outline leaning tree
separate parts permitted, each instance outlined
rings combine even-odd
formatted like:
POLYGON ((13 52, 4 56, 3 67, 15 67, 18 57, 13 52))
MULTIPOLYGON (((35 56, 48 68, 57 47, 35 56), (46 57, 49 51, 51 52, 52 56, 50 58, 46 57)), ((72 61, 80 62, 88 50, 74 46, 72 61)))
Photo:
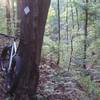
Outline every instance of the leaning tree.
POLYGON ((20 41, 18 49, 18 53, 21 58, 21 62, 22 62, 21 66, 21 70, 20 77, 16 80, 18 81, 14 82, 13 87, 12 86, 11 91, 15 92, 15 100, 23 100, 22 97, 25 97, 24 100, 36 100, 35 96, 36 94, 37 87, 39 79, 39 66, 38 68, 40 61, 41 51, 43 40, 43 38, 45 27, 48 11, 50 4, 50 0, 18 0, 18 12, 21 23, 20 21, 20 41))

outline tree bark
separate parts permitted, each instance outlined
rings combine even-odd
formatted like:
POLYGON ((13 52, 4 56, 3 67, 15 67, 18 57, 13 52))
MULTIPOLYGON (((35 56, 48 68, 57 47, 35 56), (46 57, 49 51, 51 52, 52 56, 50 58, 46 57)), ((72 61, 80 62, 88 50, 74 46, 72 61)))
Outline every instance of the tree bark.
POLYGON ((16 18, 16 28, 15 33, 16 37, 19 37, 20 35, 20 25, 21 13, 21 8, 22 0, 17 0, 16 3, 17 3, 17 7, 16 18))
POLYGON ((60 61, 60 44, 61 40, 60 31, 60 1, 58 0, 58 6, 57 4, 58 12, 58 56, 57 65, 59 65, 60 61))
POLYGON ((11 33, 11 19, 10 6, 10 1, 8 0, 6 0, 6 6, 5 4, 6 8, 6 15, 7 27, 7 32, 9 36, 11 33))
MULTIPOLYGON (((68 44, 69 36, 69 19, 68 21, 69 15, 69 0, 67 0, 67 6, 66 17, 66 21, 67 25, 66 25, 67 37, 67 42, 68 44)), ((68 49, 67 47, 67 51, 68 53, 68 49)))
POLYGON ((21 66, 20 75, 17 80, 18 81, 13 84, 17 84, 16 85, 13 90, 14 90, 16 97, 15 95, 15 100, 23 100, 23 98, 23 97, 27 96, 24 99, 25 100, 36 100, 35 95, 36 95, 37 87, 39 79, 39 66, 38 68, 40 61, 41 51, 43 40, 43 38, 45 27, 48 11, 50 3, 50 0, 19 0, 20 4, 19 10, 20 14, 20 21, 21 19, 20 27, 21 25, 20 30, 21 34, 20 37, 20 41, 18 49, 18 54, 21 58, 21 62, 22 62, 21 66), (25 8, 30 11, 26 14, 25 13, 25 8), (28 99, 27 97, 28 96, 28 99))
POLYGON ((72 17, 71 15, 72 19, 72 27, 74 30, 74 18, 73 7, 73 0, 70 0, 71 4, 71 13, 72 17))
MULTIPOLYGON (((88 6, 85 10, 85 20, 84 33, 84 60, 86 63, 87 55, 87 40, 88 28, 88 6)), ((86 68, 86 64, 84 64, 83 67, 86 68)), ((86 0, 86 4, 88 4, 88 0, 86 0)))
POLYGON ((73 51, 73 39, 74 37, 72 35, 71 40, 71 46, 70 57, 69 62, 68 71, 70 71, 71 63, 72 63, 73 51))

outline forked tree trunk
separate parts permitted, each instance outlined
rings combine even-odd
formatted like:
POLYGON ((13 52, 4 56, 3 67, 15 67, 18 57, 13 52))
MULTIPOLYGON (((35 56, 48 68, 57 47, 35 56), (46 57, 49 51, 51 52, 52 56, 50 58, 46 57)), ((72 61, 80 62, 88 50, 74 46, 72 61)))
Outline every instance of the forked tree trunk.
POLYGON ((16 95, 14 100, 23 100, 23 96, 25 97, 24 100, 37 100, 31 96, 36 96, 37 87, 39 79, 39 67, 38 67, 40 62, 41 50, 42 46, 43 38, 45 27, 48 11, 50 3, 50 0, 19 0, 20 4, 20 11, 19 9, 21 22, 20 24, 21 28, 21 33, 19 46, 19 50, 18 52, 21 58, 22 64, 21 69, 22 67, 20 77, 17 81, 18 86, 17 87, 16 92, 15 90, 16 95), (25 12, 25 7, 26 9, 26 15, 25 12))

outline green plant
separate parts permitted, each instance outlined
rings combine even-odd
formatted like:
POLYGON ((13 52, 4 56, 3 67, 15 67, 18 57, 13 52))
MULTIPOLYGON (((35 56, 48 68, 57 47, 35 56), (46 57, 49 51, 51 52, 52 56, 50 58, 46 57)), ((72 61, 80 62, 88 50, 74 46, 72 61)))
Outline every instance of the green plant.
POLYGON ((90 76, 82 76, 79 81, 80 83, 83 87, 85 91, 88 95, 93 93, 97 95, 95 96, 100 96, 100 88, 98 84, 96 82, 92 81, 90 76))

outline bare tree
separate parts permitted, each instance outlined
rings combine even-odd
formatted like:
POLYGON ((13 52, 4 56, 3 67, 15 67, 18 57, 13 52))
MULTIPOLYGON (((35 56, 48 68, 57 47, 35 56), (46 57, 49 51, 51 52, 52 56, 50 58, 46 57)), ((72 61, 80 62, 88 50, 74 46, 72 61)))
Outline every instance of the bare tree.
POLYGON ((73 39, 74 37, 72 35, 71 40, 71 46, 70 57, 69 62, 68 71, 69 71, 71 66, 73 53, 73 39))
POLYGON ((72 17, 71 15, 72 19, 72 24, 74 30, 74 18, 73 7, 73 2, 74 1, 70 0, 71 4, 71 11, 72 17))
POLYGON ((77 7, 75 7, 77 20, 77 24, 78 28, 77 31, 79 31, 79 27, 80 29, 79 24, 79 12, 77 7))
POLYGON ((58 58, 57 63, 59 66, 60 60, 60 43, 61 39, 60 32, 60 4, 59 0, 58 1, 58 6, 57 4, 58 12, 58 35, 59 33, 58 38, 58 58))
MULTIPOLYGON (((87 52, 86 54, 87 50, 87 39, 88 27, 88 7, 86 7, 85 12, 85 20, 84 33, 84 61, 86 61, 87 57, 87 52)), ((86 68, 86 64, 84 64, 83 67, 86 68)), ((88 0, 86 0, 86 4, 88 4, 88 0)))
POLYGON ((70 34, 68 33, 69 25, 68 27, 69 21, 68 19, 69 15, 68 17, 69 12, 68 9, 69 5, 69 1, 67 0, 67 6, 66 17, 66 21, 67 25, 66 29, 67 33, 67 43, 69 38, 68 36, 70 34))
POLYGON ((7 26, 7 33, 10 34, 11 34, 11 18, 10 5, 10 1, 8 0, 6 0, 6 6, 5 4, 6 10, 6 14, 7 26))

